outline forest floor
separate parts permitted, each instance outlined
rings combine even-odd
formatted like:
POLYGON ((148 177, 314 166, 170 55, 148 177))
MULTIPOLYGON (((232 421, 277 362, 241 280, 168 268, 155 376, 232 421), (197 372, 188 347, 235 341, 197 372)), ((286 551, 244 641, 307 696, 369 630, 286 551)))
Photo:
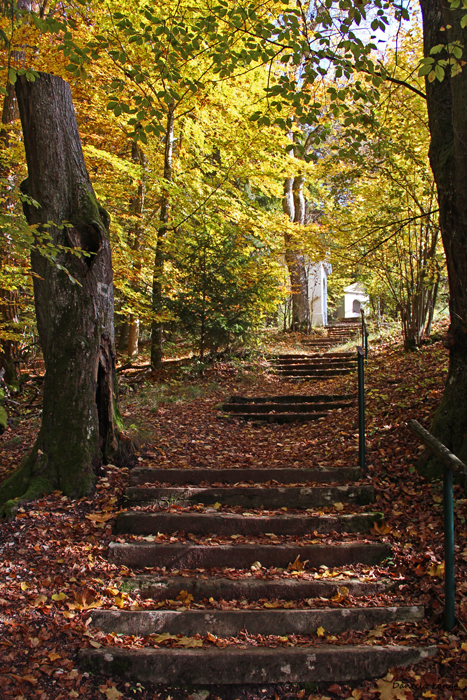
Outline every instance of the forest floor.
MULTIPOLYGON (((373 345, 366 368, 367 408, 367 463, 376 493, 376 510, 385 512, 385 524, 368 538, 392 544, 394 559, 383 567, 345 567, 349 574, 371 577, 381 573, 401 581, 397 591, 401 603, 425 605, 426 620, 397 627, 399 639, 438 645, 438 655, 395 676, 359 684, 313 688, 297 685, 251 690, 249 698, 318 698, 368 700, 404 700, 466 697, 467 677, 467 500, 461 486, 455 486, 457 609, 458 624, 451 634, 443 632, 443 539, 441 482, 428 482, 419 477, 413 465, 422 450, 405 423, 413 417, 428 427, 441 398, 447 370, 447 352, 438 340, 413 353, 404 353, 399 340, 373 345)), ((108 544, 113 540, 112 525, 128 482, 129 468, 104 467, 92 496, 74 501, 58 492, 22 506, 13 520, 0 525, 0 694, 2 698, 53 700, 80 698, 117 700, 130 698, 172 700, 207 700, 207 693, 166 687, 151 688, 121 680, 83 674, 77 666, 77 651, 84 646, 142 646, 146 640, 107 635, 89 627, 88 611, 97 608, 143 609, 152 603, 140 599, 121 582, 130 572, 107 562, 108 544)), ((357 408, 341 411, 311 423, 257 425, 225 417, 219 406, 234 393, 248 396, 295 393, 356 393, 356 374, 318 382, 290 382, 273 375, 263 357, 258 353, 248 359, 219 361, 199 375, 190 363, 170 363, 158 374, 135 368, 122 373, 120 403, 126 427, 122 438, 139 440, 134 460, 140 466, 211 467, 220 471, 225 467, 272 466, 354 465, 358 463, 357 408)), ((32 382, 14 397, 16 414, 0 440, 0 480, 12 472, 30 448, 39 425, 38 396, 32 382)), ((382 628, 367 632, 352 632, 334 643, 382 641, 395 630, 382 628)), ((271 336, 268 349, 292 351, 299 346, 299 336, 271 336)), ((271 644, 271 639, 224 639, 222 644, 271 644)), ((292 573, 297 576, 329 577, 339 573, 324 569, 292 573)), ((234 602, 209 600, 199 606, 228 609, 234 602)), ((184 532, 158 536, 160 540, 185 541, 184 532)), ((271 607, 301 607, 305 601, 279 601, 271 607)), ((277 638, 273 645, 300 645, 304 640, 277 638)), ((180 598, 162 604, 175 609, 192 604, 180 598)), ((211 698, 223 697, 221 689, 212 689, 211 698)), ((354 604, 371 605, 370 597, 354 604)), ((253 572, 258 577, 270 575, 263 570, 253 572)), ((196 646, 213 643, 204 638, 196 646)), ((262 607, 261 600, 250 607, 262 607)))

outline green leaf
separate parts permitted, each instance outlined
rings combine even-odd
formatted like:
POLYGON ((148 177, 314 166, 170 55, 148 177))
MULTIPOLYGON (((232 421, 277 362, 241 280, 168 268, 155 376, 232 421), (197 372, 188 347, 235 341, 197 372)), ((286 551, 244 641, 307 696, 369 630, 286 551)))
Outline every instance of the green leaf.
POLYGON ((443 80, 445 76, 445 71, 443 67, 439 65, 436 65, 434 69, 435 75, 436 77, 440 82, 443 81, 443 80))
POLYGON ((445 47, 445 45, 443 44, 438 44, 430 49, 430 54, 436 54, 441 52, 445 47))
POLYGON ((432 64, 424 64, 426 65, 422 65, 419 69, 418 76, 421 77, 427 75, 431 72, 432 68, 432 64))
POLYGON ((17 79, 17 73, 15 69, 11 67, 10 66, 8 73, 8 81, 13 85, 14 85, 17 79))

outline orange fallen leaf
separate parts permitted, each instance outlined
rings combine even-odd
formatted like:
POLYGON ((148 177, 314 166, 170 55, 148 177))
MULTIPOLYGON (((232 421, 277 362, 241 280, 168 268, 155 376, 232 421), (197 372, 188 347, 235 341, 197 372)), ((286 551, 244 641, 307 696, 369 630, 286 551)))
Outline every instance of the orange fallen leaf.
POLYGON ((298 555, 293 563, 289 563, 288 567, 287 568, 288 571, 304 571, 305 567, 309 560, 306 560, 303 562, 300 561, 300 555, 298 555))

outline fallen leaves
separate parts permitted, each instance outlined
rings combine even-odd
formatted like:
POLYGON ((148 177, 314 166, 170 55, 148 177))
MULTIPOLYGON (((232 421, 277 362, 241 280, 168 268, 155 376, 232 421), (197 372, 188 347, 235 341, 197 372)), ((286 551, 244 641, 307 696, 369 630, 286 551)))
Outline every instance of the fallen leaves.
POLYGON ((292 562, 288 564, 287 569, 289 571, 293 571, 300 572, 305 570, 306 564, 307 564, 309 560, 305 560, 304 562, 301 562, 300 557, 300 555, 297 555, 296 559, 292 562))

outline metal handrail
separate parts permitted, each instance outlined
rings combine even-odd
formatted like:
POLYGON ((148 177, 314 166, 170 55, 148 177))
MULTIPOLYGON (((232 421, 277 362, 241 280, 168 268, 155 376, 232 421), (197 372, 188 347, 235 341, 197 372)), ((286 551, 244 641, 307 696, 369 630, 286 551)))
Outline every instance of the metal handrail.
POLYGON ((365 403, 364 380, 364 359, 365 353, 362 347, 357 346, 358 380, 358 406, 359 428, 359 465, 363 473, 366 473, 366 461, 365 454, 366 450, 365 441, 365 403))
POLYGON ((443 464, 443 494, 444 528, 445 576, 445 612, 444 627, 445 631, 451 631, 455 625, 455 566, 454 543, 454 517, 453 494, 453 473, 467 476, 467 466, 444 445, 419 424, 416 420, 409 420, 408 425, 409 429, 424 443, 443 464))

